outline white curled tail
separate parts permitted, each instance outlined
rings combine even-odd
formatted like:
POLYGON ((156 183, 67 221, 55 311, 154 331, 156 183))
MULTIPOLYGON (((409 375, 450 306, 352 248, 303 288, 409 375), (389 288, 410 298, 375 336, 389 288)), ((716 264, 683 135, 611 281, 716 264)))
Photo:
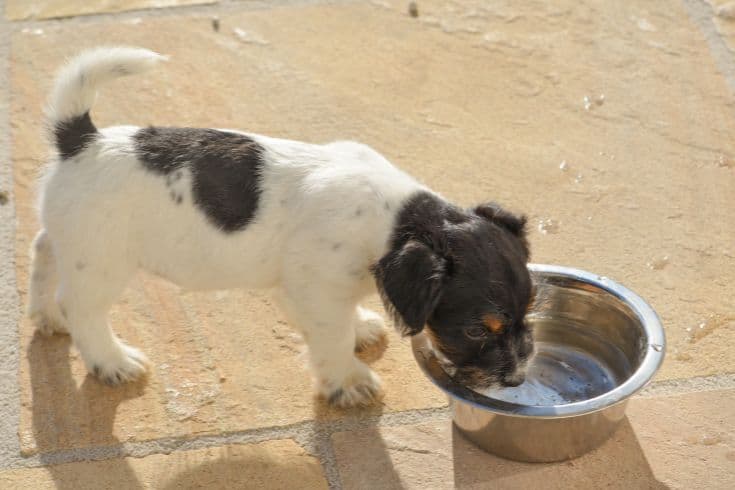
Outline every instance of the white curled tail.
POLYGON ((80 152, 88 142, 97 135, 97 130, 88 114, 94 102, 98 86, 107 81, 123 76, 145 72, 166 58, 154 52, 142 48, 122 47, 104 47, 82 52, 67 63, 58 73, 45 111, 47 124, 62 158, 69 158, 80 152))

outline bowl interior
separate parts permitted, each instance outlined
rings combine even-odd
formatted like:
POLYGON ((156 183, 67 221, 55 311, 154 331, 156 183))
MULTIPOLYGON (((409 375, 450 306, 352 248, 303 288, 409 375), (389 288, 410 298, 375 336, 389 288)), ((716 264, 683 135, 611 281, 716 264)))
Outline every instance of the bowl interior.
POLYGON ((663 360, 663 330, 656 315, 645 302, 632 292, 610 280, 578 270, 554 266, 532 265, 531 269, 537 288, 537 299, 527 319, 534 329, 536 355, 529 365, 524 384, 511 388, 494 388, 478 391, 458 385, 436 366, 425 340, 415 339, 414 345, 417 361, 434 382, 456 399, 499 412, 521 415, 549 417, 572 415, 600 409, 623 400, 644 386, 651 378, 663 360))
POLYGON ((641 320, 625 302, 597 286, 558 277, 537 277, 538 295, 535 306, 527 319, 534 330, 536 354, 528 368, 525 381, 521 386, 510 388, 496 388, 480 391, 486 396, 512 403, 541 406, 556 406, 591 399, 613 390, 625 382, 639 368, 647 350, 647 336, 641 320))

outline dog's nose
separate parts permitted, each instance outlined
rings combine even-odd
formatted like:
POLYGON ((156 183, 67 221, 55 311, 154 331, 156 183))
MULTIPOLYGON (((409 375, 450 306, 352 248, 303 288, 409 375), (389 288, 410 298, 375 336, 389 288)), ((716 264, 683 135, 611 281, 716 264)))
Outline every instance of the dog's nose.
POLYGON ((505 387, 515 387, 521 385, 525 380, 525 376, 521 375, 515 375, 517 376, 505 377, 500 383, 505 387))

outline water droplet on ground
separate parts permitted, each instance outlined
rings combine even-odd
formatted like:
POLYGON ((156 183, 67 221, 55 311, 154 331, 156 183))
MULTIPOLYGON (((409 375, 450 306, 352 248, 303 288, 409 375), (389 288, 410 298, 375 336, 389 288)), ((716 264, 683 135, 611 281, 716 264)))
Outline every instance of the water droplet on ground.
POLYGON ((652 260, 647 263, 648 268, 652 270, 662 270, 668 265, 669 261, 669 256, 662 256, 664 257, 657 258, 652 260))
POLYGON ((633 19, 636 23, 637 27, 642 31, 649 32, 654 32, 657 30, 655 26, 650 23, 647 19, 643 18, 639 18, 633 17, 633 19))
POLYGON ((707 434, 703 435, 700 442, 705 446, 709 446, 717 444, 721 441, 721 437, 719 435, 715 434, 707 434))
POLYGON ((538 226, 538 230, 543 234, 553 234, 557 233, 559 228, 559 224, 557 221, 550 218, 543 218, 539 220, 538 226))
MULTIPOLYGON (((379 7, 387 9, 391 9, 391 4, 384 0, 371 0, 371 4, 379 7)), ((415 3, 416 2, 412 2, 410 3, 415 3)), ((409 5, 409 10, 410 8, 410 4, 409 5)))
POLYGON ((732 161, 728 156, 724 155, 719 155, 716 160, 717 166, 723 168, 730 168, 734 165, 732 161))
POLYGON ((686 330, 688 334, 688 341, 691 343, 695 343, 711 334, 716 330, 735 322, 735 315, 730 315, 710 314, 705 320, 700 322, 695 328, 689 327, 686 330))
POLYGON ((578 184, 579 182, 580 184, 583 179, 583 177, 581 173, 578 173, 575 177, 574 182, 578 184))
POLYGON ((559 168, 561 171, 565 172, 569 169, 569 165, 567 164, 566 160, 564 160, 560 163, 559 168))
POLYGON ((246 31, 240 28, 234 28, 233 32, 238 39, 242 42, 247 44, 251 44, 266 45, 270 43, 258 35, 254 33, 246 31))
POLYGON ((589 111, 596 106, 602 106, 605 101, 605 94, 601 94, 596 97, 590 96, 583 96, 583 104, 585 111, 589 111))
POLYGON ((722 19, 731 20, 735 20, 735 2, 732 2, 719 6, 716 11, 716 15, 722 19))
POLYGON ((704 446, 713 446, 718 443, 722 442, 722 437, 718 434, 690 434, 684 439, 687 443, 692 444, 700 444, 704 446))

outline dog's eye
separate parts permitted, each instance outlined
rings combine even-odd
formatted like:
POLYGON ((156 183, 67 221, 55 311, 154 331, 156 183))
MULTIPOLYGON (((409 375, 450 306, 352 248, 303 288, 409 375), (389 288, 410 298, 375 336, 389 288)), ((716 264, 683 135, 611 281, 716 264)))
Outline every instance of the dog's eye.
POLYGON ((471 339, 480 340, 486 338, 488 334, 488 330, 481 326, 470 326, 465 329, 465 335, 471 339))

